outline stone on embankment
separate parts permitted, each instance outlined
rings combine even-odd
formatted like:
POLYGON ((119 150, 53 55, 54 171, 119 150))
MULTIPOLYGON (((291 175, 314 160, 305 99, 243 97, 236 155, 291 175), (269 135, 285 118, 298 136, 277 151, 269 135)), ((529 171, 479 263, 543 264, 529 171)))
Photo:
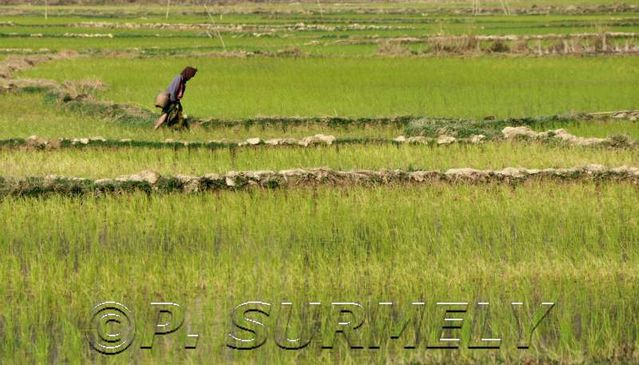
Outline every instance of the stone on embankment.
POLYGON ((503 136, 505 139, 526 138, 537 138, 540 134, 525 126, 520 126, 518 127, 505 127, 502 131, 503 136))
POLYGON ((456 138, 451 136, 443 135, 442 135, 437 138, 437 144, 440 145, 446 145, 451 144, 456 142, 456 138))
POLYGON ((474 144, 478 144, 484 142, 486 136, 482 134, 478 134, 480 135, 474 135, 470 137, 469 142, 474 144))
POLYGON ((94 181, 94 184, 97 186, 102 186, 114 184, 115 180, 107 178, 102 178, 104 179, 98 179, 94 181))
POLYGON ((434 171, 416 171, 408 173, 409 181, 414 182, 421 182, 438 180, 441 176, 440 172, 434 171))
POLYGON ((261 143, 262 143, 262 141, 261 139, 256 137, 257 138, 250 138, 246 139, 246 143, 249 145, 257 145, 261 143))
POLYGON ((73 138, 70 140, 72 145, 82 144, 83 145, 88 145, 90 141, 89 138, 73 138))
POLYGON ((265 144, 274 146, 283 145, 293 145, 298 144, 298 140, 293 138, 274 138, 263 141, 265 144))
POLYGON ((431 140, 432 139, 422 136, 413 136, 415 137, 411 137, 407 138, 405 142, 411 144, 428 144, 431 140))
POLYGON ((523 168, 520 168, 508 167, 501 170, 495 171, 495 175, 498 176, 508 178, 519 178, 524 177, 529 174, 528 170, 523 168))
POLYGON ((200 184, 201 178, 196 176, 184 175, 176 175, 175 178, 181 185, 184 192, 196 192, 200 190, 200 184))
POLYGON ((615 168, 613 168, 609 170, 610 172, 620 176, 625 176, 637 178, 639 177, 639 168, 635 167, 625 166, 626 165, 615 168))
POLYGON ((576 136, 563 129, 550 130, 545 132, 536 132, 525 126, 518 127, 506 127, 501 131, 505 139, 525 138, 528 139, 548 139, 550 138, 574 145, 581 146, 593 146, 614 143, 610 138, 582 137, 576 136))
POLYGON ((156 184, 160 178, 160 174, 154 171, 150 170, 145 170, 139 173, 131 175, 125 175, 117 177, 115 181, 124 182, 146 182, 152 185, 156 184))
POLYGON ((315 144, 322 144, 331 145, 336 139, 335 137, 331 135, 317 134, 313 136, 311 136, 305 137, 298 141, 298 144, 303 146, 307 146, 315 144))
POLYGON ((319 139, 322 142, 328 145, 331 145, 336 139, 336 137, 329 135, 318 134, 314 136, 319 139))
POLYGON ((489 172, 481 170, 470 168, 453 168, 455 169, 450 169, 445 172, 445 176, 450 179, 455 180, 459 180, 457 179, 464 180, 475 181, 483 179, 488 178, 489 172))
POLYGON ((566 130, 562 129, 558 129, 551 132, 554 137, 566 142, 577 145, 582 146, 587 146, 601 144, 605 143, 609 140, 605 138, 585 137, 580 137, 570 134, 566 130))
POLYGON ((47 142, 49 142, 45 139, 34 135, 28 137, 25 141, 27 146, 32 147, 41 147, 46 146, 47 142))
POLYGON ((606 171, 607 169, 604 165, 596 164, 588 164, 583 167, 584 171, 585 171, 588 173, 601 173, 606 171))
POLYGON ((272 139, 268 139, 264 141, 265 144, 275 146, 279 145, 282 143, 282 139, 278 138, 274 138, 272 139))
POLYGON ((279 171, 279 175, 280 173, 284 178, 293 177, 300 177, 308 175, 310 173, 306 170, 302 169, 290 169, 286 170, 283 170, 279 171))

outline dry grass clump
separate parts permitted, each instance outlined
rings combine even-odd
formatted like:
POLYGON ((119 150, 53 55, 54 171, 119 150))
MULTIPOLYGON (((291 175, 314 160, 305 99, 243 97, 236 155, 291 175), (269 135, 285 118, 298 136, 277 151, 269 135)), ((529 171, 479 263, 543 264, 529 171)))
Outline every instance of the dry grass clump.
POLYGON ((0 63, 0 78, 8 79, 17 72, 24 71, 33 67, 40 63, 52 60, 62 60, 76 57, 78 53, 74 51, 62 51, 56 54, 27 55, 25 56, 10 56, 0 63))
MULTIPOLYGON (((475 53, 479 54, 488 53, 505 53, 540 56, 562 54, 634 54, 639 52, 639 37, 634 33, 612 32, 600 32, 596 33, 583 33, 561 34, 529 35, 440 35, 417 38, 412 37, 387 38, 376 41, 379 45, 378 54, 402 54, 395 49, 398 45, 419 44, 424 46, 424 50, 419 54, 454 55, 475 53)), ((352 44, 365 44, 367 41, 359 41, 352 44)))
POLYGON ((63 83, 63 87, 67 95, 72 99, 76 99, 87 98, 94 95, 98 91, 104 90, 106 87, 105 83, 100 80, 96 79, 88 79, 90 80, 66 81, 63 83))
POLYGON ((9 78, 16 72, 22 71, 30 68, 34 66, 38 63, 50 60, 52 56, 46 55, 31 55, 29 56, 10 56, 0 64, 0 78, 9 78))
POLYGON ((392 40, 385 40, 380 42, 377 49, 377 54, 384 56, 408 56, 413 53, 400 41, 392 40))
POLYGON ((455 36, 447 37, 434 37, 428 40, 428 44, 430 45, 431 52, 438 54, 443 53, 461 54, 473 52, 480 50, 480 41, 473 35, 462 37, 455 36))

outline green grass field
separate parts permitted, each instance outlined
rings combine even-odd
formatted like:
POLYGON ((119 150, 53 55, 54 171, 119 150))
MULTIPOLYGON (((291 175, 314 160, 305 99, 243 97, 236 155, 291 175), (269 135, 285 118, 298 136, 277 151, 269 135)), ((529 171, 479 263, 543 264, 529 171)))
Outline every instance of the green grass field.
POLYGON ((149 59, 84 58, 47 64, 24 73, 23 77, 49 78, 59 80, 98 79, 106 83, 107 89, 101 96, 105 99, 151 107, 156 94, 186 65, 195 65, 201 71, 189 86, 189 97, 184 103, 187 113, 202 117, 241 118, 259 116, 361 116, 418 115, 472 118, 482 118, 487 116, 512 117, 549 115, 573 111, 586 112, 639 108, 634 92, 639 81, 639 64, 636 57, 558 58, 446 58, 352 59, 348 58, 302 59, 257 58, 245 59, 225 58, 221 59, 199 58, 176 59, 160 57, 149 59))
MULTIPOLYGON (((354 125, 334 126, 316 125, 264 126, 260 125, 246 126, 240 125, 230 128, 208 128, 195 126, 187 131, 175 131, 169 130, 151 131, 148 125, 121 123, 88 114, 77 114, 58 105, 45 102, 40 94, 7 94, 0 98, 0 106, 5 112, 0 115, 0 122, 3 127, 0 131, 0 139, 16 138, 24 138, 34 135, 47 138, 74 138, 98 136, 111 139, 127 138, 136 140, 161 141, 168 139, 192 141, 203 141, 227 139, 233 141, 256 137, 264 138, 295 137, 305 137, 320 133, 344 137, 361 137, 394 138, 406 133, 405 128, 398 124, 379 125, 374 127, 354 125)), ((626 135, 634 139, 639 139, 639 124, 632 121, 576 121, 565 123, 539 123, 534 129, 541 131, 560 128, 564 128, 574 135, 586 137, 610 137, 616 135, 626 135)))
POLYGON ((544 168, 549 167, 564 168, 594 163, 614 167, 624 165, 639 166, 639 152, 635 150, 550 146, 521 143, 491 143, 477 146, 456 145, 445 147, 430 147, 421 145, 396 147, 391 145, 375 146, 360 145, 333 147, 317 147, 304 149, 288 148, 239 149, 235 151, 227 149, 219 150, 188 150, 144 149, 136 148, 41 151, 0 151, 0 171, 9 176, 39 176, 49 174, 84 177, 105 178, 134 173, 147 169, 155 170, 161 173, 203 175, 207 173, 223 173, 227 171, 264 170, 281 170, 293 168, 327 167, 340 170, 365 169, 375 170, 384 169, 441 170, 462 166, 480 169, 499 169, 510 167, 544 168))
MULTIPOLYGON (((174 6, 167 19, 164 7, 94 7, 86 6, 51 7, 45 20, 43 6, 9 6, 0 8, 0 38, 2 42, 0 52, 29 51, 74 49, 86 53, 141 52, 145 54, 165 54, 177 55, 198 52, 243 52, 274 53, 285 51, 317 56, 374 56, 380 49, 378 41, 409 37, 423 37, 435 35, 531 35, 617 32, 636 33, 639 28, 639 19, 633 11, 623 11, 613 14, 595 8, 586 13, 577 12, 581 7, 630 5, 632 2, 557 2, 538 1, 531 5, 525 2, 510 2, 510 7, 518 16, 504 15, 499 2, 483 2, 482 7, 489 13, 473 17, 470 1, 453 2, 429 2, 384 4, 340 3, 268 4, 235 4, 187 7, 174 6), (70 36, 83 34, 94 35, 99 37, 79 38, 70 36)), ((423 51, 423 46, 408 47, 415 52, 423 51)))
POLYGON ((126 138, 138 140, 155 140, 176 139, 196 141, 205 141, 219 139, 240 140, 253 137, 270 138, 286 136, 295 137, 303 137, 321 133, 357 137, 379 137, 394 138, 404 133, 403 127, 396 125, 378 126, 374 128, 355 125, 330 128, 323 126, 304 125, 279 127, 245 126, 241 125, 231 128, 199 128, 195 126, 187 131, 178 131, 166 130, 154 131, 150 129, 150 125, 131 124, 124 122, 118 122, 88 113, 82 114, 75 113, 66 109, 61 106, 44 101, 42 95, 36 94, 7 94, 0 97, 0 107, 7 112, 0 114, 0 138, 25 137, 36 135, 47 138, 101 136, 105 138, 126 138))
MULTIPOLYGON (((513 189, 506 187, 459 187, 395 188, 239 193, 212 195, 151 197, 140 195, 94 199, 4 199, 0 204, 0 213, 19 223, 6 226, 0 240, 7 254, 2 256, 3 326, 5 337, 0 353, 6 362, 189 362, 255 362, 260 358, 279 363, 320 362, 429 362, 474 361, 518 362, 527 359, 587 362, 612 358, 632 362, 636 358, 624 351, 637 341, 631 323, 636 322, 637 267, 637 203, 635 187, 624 185, 542 184, 513 189), (380 351, 324 350, 282 351, 271 340, 257 351, 240 352, 225 348, 226 314, 237 302, 256 299, 274 302, 361 300, 371 304, 379 300, 431 302, 444 299, 497 302, 550 300, 558 304, 550 320, 537 330, 533 348, 523 351, 512 347, 513 324, 507 312, 497 314, 491 328, 504 336, 503 349, 490 351, 403 350, 392 345, 380 351), (89 327, 89 307, 102 297, 122 301, 141 312, 150 300, 175 300, 188 307, 202 339, 196 350, 180 350, 178 337, 157 340, 158 348, 152 351, 132 350, 111 358, 92 353, 85 342, 83 329, 89 327)), ((428 321, 436 321, 436 311, 428 311, 428 321)))
MULTIPOLYGON (((149 170, 170 176, 323 167, 339 170, 419 170, 533 168, 569 168, 593 164, 639 168, 639 148, 631 142, 596 147, 552 141, 504 140, 498 127, 483 144, 393 144, 392 138, 412 135, 420 117, 460 118, 468 131, 484 119, 535 118, 526 125, 537 131, 563 128, 576 136, 639 140, 639 113, 614 114, 602 119, 577 113, 639 109, 639 61, 636 40, 606 38, 609 32, 638 32, 637 4, 626 0, 482 1, 479 13, 473 16, 472 1, 425 0, 420 2, 290 3, 231 2, 207 7, 172 4, 167 20, 165 2, 153 4, 48 6, 46 20, 42 5, 0 5, 0 140, 24 139, 32 135, 53 140, 47 147, 32 142, 0 144, 0 305, 0 363, 215 364, 632 364, 639 362, 639 285, 639 198, 636 185, 610 176, 577 179, 472 180, 340 185, 324 181, 247 189, 226 187, 198 193, 155 189, 125 189, 82 194, 72 189, 43 190, 52 175, 106 180, 149 170), (359 333, 368 341, 379 324, 378 302, 399 304, 385 321, 398 320, 413 301, 426 303, 418 349, 404 349, 401 340, 389 340, 378 349, 350 349, 340 334, 333 349, 323 349, 341 318, 331 315, 330 302, 360 302, 365 308, 359 333), (132 139, 131 144, 166 140, 239 142, 249 138, 300 138, 322 133, 358 143, 302 147, 154 148, 137 145, 55 147, 55 138, 132 139), (563 34, 565 38, 530 43, 529 47, 568 48, 577 33, 596 32, 588 50, 569 55, 561 52, 520 53, 515 44, 488 43, 436 53, 426 41, 397 39, 448 36, 563 34), (115 356, 104 355, 91 348, 92 307, 103 301, 119 301, 135 316, 133 345, 115 356), (194 123, 190 130, 151 129, 154 97, 188 63, 201 70, 189 84, 182 104, 194 123), (269 328, 265 345, 250 352, 228 347, 232 308, 247 300, 273 303, 269 316, 252 313, 269 328), (179 302, 186 310, 185 323, 177 333, 156 337, 152 351, 139 348, 152 325, 164 317, 150 311, 150 302, 179 302), (445 315, 435 303, 469 301, 462 325, 460 350, 432 349, 445 315), (275 339, 288 323, 289 336, 304 335, 298 310, 308 302, 322 302, 311 345, 299 351, 281 350, 275 339), (530 349, 517 349, 519 328, 538 317, 535 311, 543 301, 556 304, 529 339, 530 349), (293 117, 388 118, 413 115, 414 119, 382 122, 359 119, 339 122, 297 121, 293 117), (467 347, 478 335, 502 338, 500 349, 474 350, 467 347), (479 302, 490 302, 489 324, 481 328, 479 302), (187 334, 199 333, 198 349, 183 349, 187 334), (104 87, 84 94, 76 82, 85 80, 104 87), (290 321, 280 303, 290 301, 296 306, 290 321), (56 60, 43 61, 32 54, 51 55, 64 51, 56 60), (15 194, 4 188, 4 181, 15 182, 15 194), (524 302, 523 312, 516 312, 511 302, 524 302)), ((459 135, 443 122, 428 130, 428 137, 459 135)), ((103 328, 111 334, 127 329, 113 322, 103 328)))

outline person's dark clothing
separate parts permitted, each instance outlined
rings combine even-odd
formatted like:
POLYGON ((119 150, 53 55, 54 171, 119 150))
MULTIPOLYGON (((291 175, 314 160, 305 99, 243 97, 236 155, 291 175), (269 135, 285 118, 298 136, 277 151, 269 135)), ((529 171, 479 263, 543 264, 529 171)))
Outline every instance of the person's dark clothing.
POLYGON ((163 109, 163 113, 167 114, 166 126, 170 128, 177 129, 189 128, 189 125, 187 119, 185 119, 182 112, 183 110, 180 100, 175 102, 171 102, 163 109))
POLYGON ((162 111, 167 114, 167 119, 166 123, 167 127, 176 129, 187 128, 189 127, 187 120, 184 117, 182 113, 183 109, 180 100, 184 94, 186 87, 186 82, 182 76, 178 75, 172 81, 167 90, 169 94, 169 102, 165 108, 162 111))

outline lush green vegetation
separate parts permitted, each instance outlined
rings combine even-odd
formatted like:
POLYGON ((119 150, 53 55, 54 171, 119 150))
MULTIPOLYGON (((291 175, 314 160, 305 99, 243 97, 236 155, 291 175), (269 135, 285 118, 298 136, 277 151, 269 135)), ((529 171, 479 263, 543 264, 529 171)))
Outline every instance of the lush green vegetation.
POLYGON ((176 150, 133 148, 103 149, 97 148, 83 149, 66 149, 51 151, 38 151, 0 150, 0 171, 9 176, 34 176, 50 174, 85 177, 113 177, 123 174, 132 174, 147 169, 169 174, 178 173, 200 175, 212 172, 223 173, 233 170, 279 170, 293 168, 327 167, 344 170, 359 169, 396 169, 437 170, 461 167, 469 167, 481 169, 498 169, 509 167, 543 168, 548 167, 570 167, 596 163, 614 167, 624 165, 639 166, 639 152, 635 150, 623 150, 595 148, 550 146, 532 143, 490 143, 483 145, 457 145, 441 147, 431 147, 420 145, 361 145, 307 148, 241 148, 234 150, 190 150, 184 149, 176 150))
MULTIPOLYGON (((4 337, 0 345, 0 356, 7 362, 145 362, 255 362, 259 357, 275 364, 340 360, 345 363, 403 361, 452 363, 478 361, 519 362, 528 359, 586 362, 615 358, 627 362, 637 361, 630 349, 635 342, 636 301, 639 258, 637 254, 639 201, 634 187, 621 184, 552 184, 519 187, 437 186, 419 188, 331 189, 151 197, 140 194, 123 197, 89 198, 5 199, 0 202, 0 215, 6 223, 0 241, 3 251, 0 274, 4 309, 0 314, 4 337), (438 350, 404 350, 390 343, 384 350, 345 350, 342 341, 334 351, 313 347, 300 351, 279 350, 271 339, 257 351, 234 351, 224 347, 231 307, 247 300, 308 302, 361 301, 366 305, 388 300, 404 304, 411 301, 488 301, 496 307, 490 328, 505 339, 500 351, 438 350), (90 306, 102 300, 118 300, 134 309, 141 333, 144 327, 143 312, 152 300, 171 300, 186 305, 193 328, 201 335, 197 350, 183 350, 178 336, 155 340, 157 348, 150 352, 133 348, 113 357, 100 356, 88 349, 84 329, 89 327, 90 306), (513 344, 515 328, 507 302, 553 301, 557 303, 550 317, 537 330, 530 350, 517 350, 513 344)), ((433 338, 440 314, 429 308, 424 324, 428 339, 433 338)), ((269 324, 275 327, 277 307, 269 324)))
MULTIPOLYGON (((591 32, 639 32, 639 19, 634 12, 621 12, 614 15, 601 11, 578 12, 580 6, 590 6, 594 3, 579 3, 575 9, 561 12, 569 5, 540 1, 530 4, 523 2, 510 2, 510 10, 526 9, 543 13, 528 15, 522 12, 516 16, 501 14, 500 2, 482 2, 482 7, 492 15, 473 16, 471 2, 438 2, 402 3, 385 5, 377 4, 266 4, 181 7, 175 5, 167 19, 164 7, 108 7, 51 7, 45 20, 43 7, 4 7, 0 15, 0 37, 4 53, 43 49, 52 50, 73 49, 85 52, 120 52, 132 50, 146 54, 187 54, 195 52, 244 51, 253 52, 290 52, 317 56, 330 55, 373 56, 380 48, 378 41, 407 37, 423 37, 431 35, 498 35, 565 34, 591 32), (69 38, 75 34, 84 34, 113 37, 69 38), (191 25, 204 24, 210 27, 179 27, 183 24, 191 25), (158 29, 157 23, 169 25, 158 29), (545 10, 551 4, 554 8, 545 10)), ((418 53, 424 47, 418 45, 409 48, 418 53)))
MULTIPOLYGON (((39 198, 6 196, 0 199, 0 269, 0 363, 351 363, 456 364, 638 363, 639 196, 636 186, 610 179, 593 182, 530 181, 515 185, 458 183, 423 186, 404 185, 262 189, 208 193, 128 193, 69 197, 64 188, 39 198), (299 352, 278 349, 270 333, 267 344, 255 351, 234 351, 225 346, 232 307, 250 299, 275 303, 268 325, 275 327, 281 301, 310 302, 358 301, 368 308, 381 301, 427 303, 423 342, 418 350, 406 350, 392 342, 378 350, 347 350, 343 340, 334 350, 319 350, 320 337, 331 331, 323 326, 312 346, 299 352), (460 351, 427 350, 443 317, 432 304, 443 301, 489 301, 494 308, 488 329, 505 340, 499 350, 465 350, 476 308, 468 308, 460 351), (118 356, 103 356, 92 350, 87 340, 92 306, 104 300, 120 301, 134 310, 138 333, 134 346, 118 356), (157 339, 153 351, 138 348, 145 326, 155 319, 146 312, 151 301, 176 301, 188 309, 186 328, 201 334, 197 350, 183 350, 183 333, 157 339), (542 300, 557 303, 550 315, 535 332, 530 350, 515 349, 517 327, 509 303, 515 300, 537 307, 542 300)), ((482 15, 472 16, 470 0, 417 2, 301 3, 231 3, 209 7, 210 17, 203 6, 172 6, 167 20, 164 6, 49 6, 47 20, 42 6, 0 6, 0 55, 76 49, 80 56, 40 64, 15 76, 63 81, 100 79, 106 87, 85 99, 59 98, 38 87, 0 94, 0 139, 37 137, 96 137, 142 141, 183 140, 197 141, 306 136, 320 133, 352 138, 378 137, 387 139, 412 132, 402 124, 286 124, 195 127, 188 131, 151 130, 150 116, 121 118, 102 111, 100 101, 129 104, 151 110, 154 97, 188 63, 201 69, 189 86, 184 102, 187 115, 204 118, 249 120, 258 117, 387 117, 407 115, 484 120, 639 108, 639 57, 606 55, 530 57, 486 54, 424 57, 420 42, 385 51, 389 39, 437 35, 526 35, 591 32, 639 32, 639 19, 627 0, 508 0, 513 15, 503 15, 501 1, 481 1, 482 15)), ((590 164, 639 166, 638 149, 574 147, 550 143, 491 141, 482 144, 437 146, 377 144, 219 149, 102 147, 51 149, 24 147, 0 148, 0 178, 58 175, 107 179, 151 169, 162 174, 200 175, 215 172, 303 168, 440 170, 469 167, 478 169, 571 167, 590 164)), ((563 128, 580 137, 639 136, 639 123, 629 120, 578 120, 532 123, 534 130, 563 128)), ((0 88, 12 84, 10 79, 0 79, 0 88)), ((450 132, 430 128, 433 135, 450 132)))
POLYGON ((153 131, 150 124, 131 124, 112 120, 108 118, 98 118, 94 114, 82 112, 78 113, 72 112, 60 105, 43 100, 43 96, 39 94, 18 93, 2 95, 0 99, 0 108, 5 111, 0 115, 0 140, 17 137, 25 138, 32 135, 49 138, 65 137, 70 138, 99 136, 112 139, 123 138, 138 140, 163 140, 168 139, 198 141, 219 140, 224 139, 235 141, 255 137, 265 138, 290 137, 304 137, 320 133, 337 135, 347 137, 379 137, 394 138, 404 133, 402 125, 391 125, 371 127, 352 125, 330 127, 314 125, 298 125, 265 127, 256 125, 247 127, 242 125, 231 128, 199 128, 195 125, 191 130, 185 131, 162 130, 153 131))
MULTIPOLYGON (((333 126, 308 124, 294 125, 275 125, 271 126, 257 125, 246 126, 240 125, 230 128, 210 128, 194 126, 190 131, 176 131, 168 130, 152 131, 149 125, 115 122, 107 118, 97 118, 89 113, 75 113, 60 105, 46 101, 39 93, 9 93, 0 98, 0 108, 5 111, 0 116, 0 139, 23 138, 33 135, 46 138, 74 138, 99 136, 111 139, 127 138, 135 140, 160 141, 168 139, 193 141, 224 140, 236 141, 254 137, 267 138, 292 137, 304 137, 320 133, 344 137, 364 137, 393 138, 406 133, 405 128, 399 124, 378 125, 374 127, 353 125, 333 126)), ((639 125, 636 121, 620 120, 584 121, 547 122, 532 124, 533 128, 540 131, 563 128, 575 135, 587 137, 609 137, 617 135, 626 135, 633 139, 639 139, 639 125)))
POLYGON ((23 74, 24 77, 52 78, 57 80, 100 79, 107 83, 103 98, 150 107, 157 92, 165 88, 173 76, 188 64, 196 65, 201 72, 190 84, 184 102, 187 113, 203 117, 238 118, 261 115, 309 116, 326 115, 355 116, 420 115, 475 118, 490 116, 505 117, 550 115, 573 111, 584 112, 639 108, 635 92, 639 77, 639 59, 634 57, 560 58, 458 58, 340 59, 334 58, 312 59, 262 58, 190 58, 181 59, 160 57, 151 59, 84 58, 45 64, 23 74))

